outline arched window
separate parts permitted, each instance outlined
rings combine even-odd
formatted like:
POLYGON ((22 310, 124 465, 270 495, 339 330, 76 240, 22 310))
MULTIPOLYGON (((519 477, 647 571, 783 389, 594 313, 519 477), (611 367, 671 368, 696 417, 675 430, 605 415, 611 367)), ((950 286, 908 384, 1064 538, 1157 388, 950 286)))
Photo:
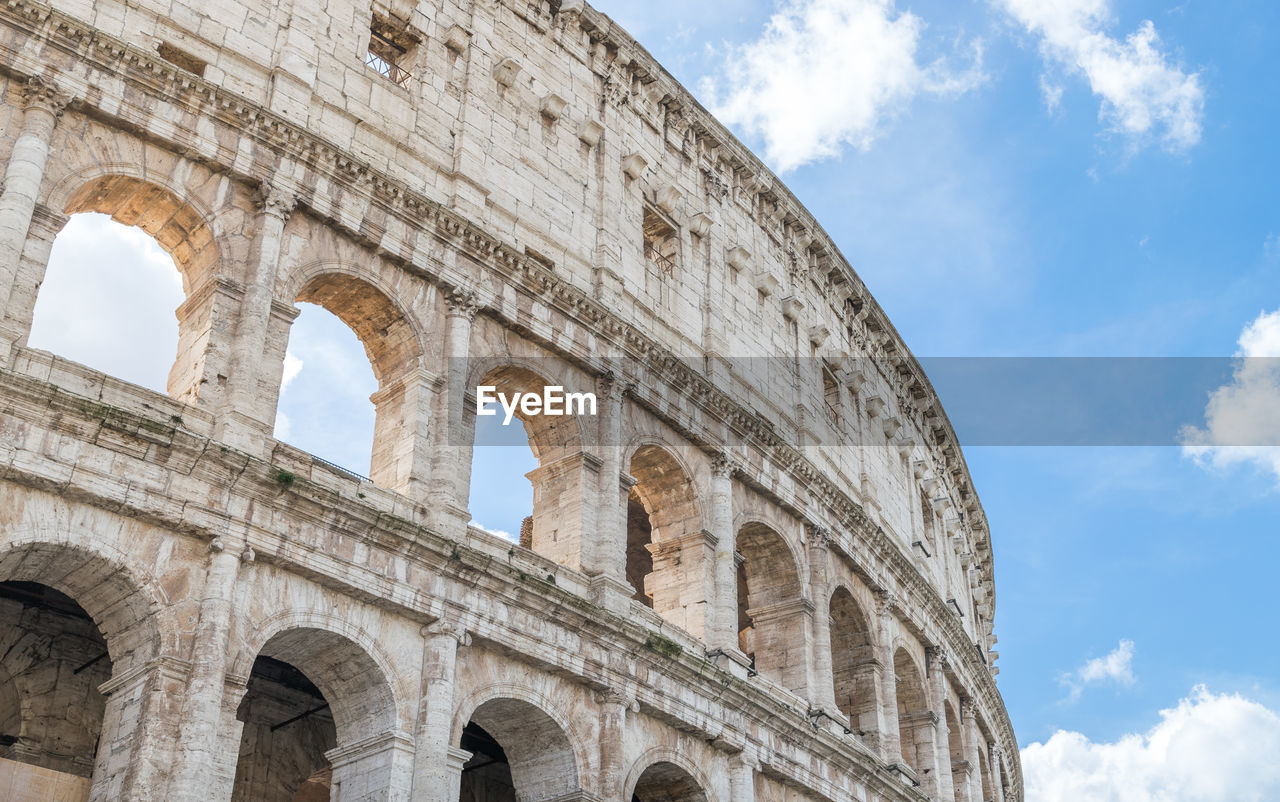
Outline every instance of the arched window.
POLYGON ((686 471, 670 452, 656 445, 645 445, 637 449, 631 459, 629 472, 636 481, 634 487, 629 517, 626 573, 637 593, 647 597, 652 608, 665 618, 700 638, 704 633, 706 604, 711 595, 708 584, 711 577, 712 547, 705 536, 694 486, 686 471))
POLYGON ((707 802, 707 796, 703 790, 689 773, 680 767, 670 762, 660 761, 646 768, 637 782, 631 798, 632 802, 707 802))
POLYGON ((409 791, 398 786, 408 769, 389 735, 398 727, 395 703, 387 677, 372 657, 353 641, 327 630, 304 626, 285 630, 268 639, 254 660, 248 688, 236 714, 242 725, 233 796, 233 802, 310 802, 328 798, 329 787, 341 788, 343 798, 394 798, 409 791), (331 764, 328 755, 340 749, 342 757, 331 764))
POLYGON ((276 433, 280 439, 290 441, 350 471, 364 473, 379 486, 411 495, 423 492, 414 483, 426 473, 423 467, 427 397, 428 393, 420 374, 422 352, 417 333, 407 316, 388 295, 364 279, 342 272, 327 272, 313 277, 304 284, 295 301, 304 305, 289 333, 277 410, 276 433))
MULTIPOLYGON (((569 415, 525 414, 521 407, 508 424, 501 404, 493 400, 488 406, 496 414, 476 416, 470 500, 473 518, 493 529, 495 520, 502 522, 498 530, 518 536, 519 544, 557 563, 577 569, 583 568, 585 538, 596 536, 584 524, 595 504, 594 492, 597 486, 594 464, 585 457, 577 416, 569 415), (507 528, 518 521, 519 529, 507 528)), ((545 388, 562 386, 525 367, 506 365, 488 371, 476 386, 490 389, 485 391, 489 399, 505 397, 509 404, 525 394, 545 399, 545 388)))
POLYGON ((113 666, 104 637, 93 620, 74 599, 52 588, 32 581, 0 582, 0 643, 7 644, 0 654, 0 757, 21 764, 10 768, 16 787, 45 787, 61 791, 57 798, 87 798, 99 746, 106 701, 98 687, 111 678, 113 666))
POLYGON ((796 565, 791 552, 779 534, 763 524, 754 523, 743 527, 737 535, 737 551, 741 558, 739 565, 738 615, 740 648, 752 659, 759 673, 798 693, 804 692, 807 676, 806 635, 810 629, 796 565))
POLYGON ((873 749, 878 745, 878 706, 873 645, 866 617, 849 590, 840 586, 833 594, 830 601, 832 660, 835 700, 840 710, 848 717, 849 725, 873 749))
POLYGON ((356 474, 371 473, 376 408, 370 399, 378 385, 364 348, 356 334, 337 316, 320 306, 304 303, 290 330, 274 430, 275 437, 356 474))
POLYGON ((73 215, 55 239, 34 311, 29 346, 49 351, 121 379, 160 392, 166 392, 178 345, 178 327, 173 313, 184 299, 181 277, 171 256, 150 235, 136 227, 123 225, 102 214, 88 213, 73 215))
POLYGON ((548 800, 578 798, 572 794, 580 791, 576 758, 566 734, 557 722, 541 709, 525 701, 507 698, 495 698, 480 704, 472 713, 462 732, 459 747, 470 755, 462 769, 459 802, 515 802, 519 800, 548 800))
POLYGON ((928 767, 932 759, 934 727, 929 714, 923 674, 914 658, 902 647, 895 652, 894 661, 899 731, 902 758, 907 765, 918 773, 928 767))

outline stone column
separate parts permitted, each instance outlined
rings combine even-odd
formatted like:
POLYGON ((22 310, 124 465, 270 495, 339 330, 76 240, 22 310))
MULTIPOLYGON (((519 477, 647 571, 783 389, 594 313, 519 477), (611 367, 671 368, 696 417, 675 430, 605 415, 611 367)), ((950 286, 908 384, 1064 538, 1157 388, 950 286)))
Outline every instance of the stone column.
POLYGON ((755 802, 754 774, 760 767, 754 757, 745 752, 730 757, 730 797, 733 802, 755 802))
POLYGON ((898 603, 896 597, 885 591, 876 593, 877 601, 877 630, 875 639, 877 659, 882 668, 880 673, 881 685, 878 696, 881 701, 881 719, 884 728, 880 735, 882 758, 886 764, 902 763, 902 757, 896 693, 896 679, 893 656, 892 639, 894 612, 898 603))
POLYGON ((263 364, 285 225, 297 202, 292 192, 265 181, 259 189, 258 212, 255 222, 256 233, 251 248, 229 356, 228 384, 218 416, 215 438, 252 453, 260 453, 270 437, 279 394, 279 386, 263 387, 266 371, 263 364))
POLYGON ((809 699, 811 708, 822 711, 836 719, 845 720, 836 703, 835 696, 830 626, 831 618, 830 603, 831 593, 830 580, 831 570, 830 566, 832 539, 830 531, 821 526, 806 526, 810 574, 809 579, 809 592, 814 605, 813 624, 813 635, 810 664, 809 699))
MULTIPOLYGON (((7 310, 17 275, 20 258, 25 246, 48 158, 51 140, 58 118, 69 99, 37 77, 31 77, 24 88, 22 126, 12 149, 4 174, 3 190, 0 194, 0 310, 7 310)), ((4 360, 8 360, 8 350, 21 332, 3 331, 4 360)))
POLYGON ((429 499, 433 525, 446 535, 457 538, 463 537, 470 520, 468 505, 474 430, 474 407, 468 409, 467 399, 473 396, 474 389, 466 386, 472 324, 480 306, 477 293, 464 289, 455 289, 446 295, 447 312, 445 381, 442 391, 438 393, 435 420, 439 422, 432 440, 435 445, 431 471, 429 499))
POLYGON ((722 453, 713 459, 711 465, 710 501, 711 507, 711 530, 716 540, 714 555, 714 577, 715 599, 711 612, 712 627, 708 645, 714 650, 718 649, 730 655, 739 651, 737 631, 738 607, 737 571, 735 558, 736 540, 733 527, 732 477, 737 467, 729 455, 722 453))
POLYGON ((599 800, 620 800, 624 798, 626 777, 625 754, 625 733, 627 713, 637 709, 636 700, 619 690, 610 689, 596 695, 601 708, 599 749, 600 753, 600 779, 599 800))
POLYGON ((443 378, 415 365, 398 378, 387 380, 370 398, 375 408, 375 429, 369 476, 374 483, 403 494, 418 502, 428 498, 430 473, 433 450, 432 431, 432 405, 436 397, 443 392, 445 383, 443 378))
POLYGON ((216 770, 223 696, 228 664, 229 638, 234 589, 242 562, 251 562, 254 556, 250 548, 219 537, 209 545, 210 553, 195 631, 189 679, 180 719, 175 768, 167 799, 225 799, 230 797, 232 778, 218 778, 216 770), (222 779, 228 787, 218 788, 222 779))
POLYGON ((982 802, 980 767, 980 749, 974 702, 970 697, 961 697, 960 712, 965 761, 963 786, 959 777, 955 777, 957 788, 957 802, 982 802))
POLYGON ((939 799, 950 800, 955 796, 950 757, 949 727, 946 716, 945 702, 947 695, 947 684, 945 674, 947 663, 945 652, 939 647, 932 647, 927 650, 928 674, 928 691, 931 711, 935 714, 933 760, 939 799))
POLYGON ((416 745, 413 774, 413 797, 416 802, 457 802, 461 763, 454 770, 450 761, 452 748, 451 737, 457 649, 470 643, 470 636, 459 623, 440 620, 423 628, 424 643, 422 683, 415 739, 416 745))
POLYGON ((992 802, 1005 802, 1004 789, 1002 779, 1002 751, 998 744, 993 742, 988 744, 990 754, 989 758, 991 777, 991 785, 993 796, 992 802))

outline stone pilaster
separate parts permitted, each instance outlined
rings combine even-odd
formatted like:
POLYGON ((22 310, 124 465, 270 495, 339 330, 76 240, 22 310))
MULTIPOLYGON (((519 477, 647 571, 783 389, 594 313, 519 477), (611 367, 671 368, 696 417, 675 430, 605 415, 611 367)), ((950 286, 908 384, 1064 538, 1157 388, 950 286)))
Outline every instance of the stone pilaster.
MULTIPOLYGON (((23 112, 21 128, 15 141, 4 174, 3 190, 0 194, 0 310, 7 310, 16 279, 20 259, 25 246, 49 154, 52 136, 58 119, 70 99, 38 77, 31 77, 23 89, 23 112)), ((6 327, 0 334, 5 362, 13 343, 26 332, 9 331, 6 327)))
POLYGON ((231 777, 219 777, 215 770, 219 740, 218 728, 220 723, 229 654, 229 638, 234 589, 242 563, 254 560, 253 550, 220 536, 210 544, 210 551, 192 650, 191 669, 179 726, 175 771, 171 780, 168 799, 229 798, 231 777), (226 789, 218 787, 226 782, 226 789))
POLYGON ((945 712, 945 701, 947 697, 947 684, 945 675, 947 664, 947 658, 944 651, 939 647, 933 647, 927 650, 928 672, 928 691, 930 708, 936 717, 933 740, 934 745, 932 767, 937 778, 938 799, 951 800, 955 797, 949 750, 949 727, 945 712))
POLYGON ((830 584, 831 532, 823 527, 810 525, 806 527, 809 563, 809 594, 814 601, 813 634, 810 657, 809 703, 814 710, 819 710, 834 718, 843 719, 835 700, 835 696, 830 627, 831 615, 830 607, 831 589, 830 584))
POLYGON ((881 666, 880 678, 881 684, 878 696, 881 703, 881 719, 883 727, 880 737, 882 759, 889 764, 899 764, 903 761, 897 708, 896 679, 893 656, 892 639, 894 620, 894 611, 898 603, 897 598, 885 590, 877 593, 877 620, 875 638, 875 648, 877 659, 881 666))
POLYGON ((293 192, 265 181, 258 193, 258 211, 255 221, 256 232, 249 255, 242 296, 237 309, 232 341, 228 356, 228 383, 217 412, 218 420, 215 438, 252 453, 261 453, 270 436, 279 396, 279 377, 282 373, 283 354, 272 372, 277 379, 271 382, 263 358, 266 346, 285 224, 298 202, 293 192))
POLYGON ((622 799, 625 791, 626 771, 624 750, 627 714, 639 710, 635 698, 615 689, 610 689, 596 695, 600 706, 600 800, 622 799))
POLYGON ((468 362, 473 321, 481 306, 477 293, 464 289, 455 289, 446 295, 446 359, 444 387, 438 394, 434 419, 441 424, 434 427, 434 451, 430 478, 429 505, 433 518, 432 522, 442 533, 461 538, 470 520, 468 505, 474 430, 474 408, 466 409, 475 389, 466 387, 468 362))
POLYGON ((730 797, 733 802, 755 802, 755 787, 754 778, 755 772, 759 770, 760 764, 754 757, 746 752, 742 752, 729 758, 730 786, 730 797))
POLYGON ((1003 773, 1002 766, 1002 750, 998 744, 989 742, 989 764, 991 775, 991 785, 993 797, 992 802, 1005 802, 1004 786, 1002 780, 1003 773))
POLYGON ((413 775, 413 798, 419 802, 453 802, 457 799, 461 764, 452 769, 452 749, 451 736, 457 649, 470 643, 469 633, 458 623, 440 620, 423 628, 424 645, 421 694, 418 712, 413 775))
POLYGON ((722 453, 714 458, 711 465, 710 501, 711 507, 711 530, 716 539, 714 555, 714 579, 715 597, 711 612, 711 635, 709 647, 727 652, 738 652, 737 623, 738 594, 735 555, 736 538, 733 529, 732 478, 736 466, 732 456, 722 453))

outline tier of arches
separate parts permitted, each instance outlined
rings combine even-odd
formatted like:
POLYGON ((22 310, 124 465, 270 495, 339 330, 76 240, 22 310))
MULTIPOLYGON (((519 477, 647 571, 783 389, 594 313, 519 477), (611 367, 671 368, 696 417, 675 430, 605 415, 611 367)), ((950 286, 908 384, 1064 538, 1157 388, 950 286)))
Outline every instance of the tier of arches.
MULTIPOLYGON (((255 192, 147 144, 145 159, 83 159, 96 137, 56 157, 65 163, 48 174, 21 253, 21 266, 5 306, 6 328, 28 326, 49 247, 68 214, 95 211, 147 231, 171 254, 182 276, 186 300, 179 309, 179 352, 169 379, 169 395, 212 413, 216 436, 252 451, 270 439, 294 303, 315 303, 346 322, 364 346, 378 382, 370 476, 374 482, 441 511, 440 528, 466 523, 475 419, 468 412, 468 389, 482 383, 528 392, 547 386, 592 387, 593 379, 552 359, 494 319, 477 317, 473 294, 446 291, 366 253, 327 226, 298 215, 291 218, 292 198, 264 187, 255 192)), ((822 707, 830 694, 847 725, 885 753, 896 743, 906 764, 925 763, 884 720, 906 721, 923 710, 936 718, 937 699, 928 710, 902 706, 911 693, 898 694, 896 717, 885 713, 900 666, 911 684, 909 667, 879 655, 880 687, 871 697, 862 653, 888 636, 880 622, 872 625, 851 594, 835 603, 815 574, 800 524, 781 515, 724 528, 708 458, 653 421, 630 419, 620 399, 601 416, 601 426, 637 428, 641 434, 614 441, 574 420, 562 425, 541 417, 523 419, 538 467, 530 477, 535 492, 529 544, 534 552, 569 568, 616 579, 638 603, 710 645, 741 654, 749 670, 822 707), (818 632, 840 626, 868 643, 853 647, 818 632), (820 676, 821 652, 829 652, 832 680, 820 676)), ((325 699, 323 679, 307 679, 325 699)), ((338 746, 339 713, 331 714, 338 746)), ((734 521, 732 492, 727 520, 734 521)))

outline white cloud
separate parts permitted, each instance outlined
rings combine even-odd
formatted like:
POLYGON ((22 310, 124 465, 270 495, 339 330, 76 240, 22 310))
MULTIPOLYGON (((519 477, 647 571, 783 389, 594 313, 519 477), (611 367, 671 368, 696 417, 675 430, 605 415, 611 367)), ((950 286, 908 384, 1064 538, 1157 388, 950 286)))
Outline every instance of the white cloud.
POLYGON ((303 361, 291 351, 286 351, 283 367, 283 371, 280 392, 282 393, 298 375, 303 367, 303 361))
POLYGON ((1078 732, 1058 731, 1047 742, 1030 744, 1021 751, 1027 802, 1273 802, 1280 797, 1280 716, 1258 703, 1233 695, 1214 695, 1200 685, 1173 709, 1160 711, 1161 721, 1145 734, 1129 734, 1112 743, 1094 743, 1078 732))
POLYGON ((1254 467, 1274 474, 1280 483, 1280 389, 1280 310, 1262 314, 1244 329, 1239 339, 1238 361, 1232 381, 1211 393, 1205 412, 1205 428, 1187 427, 1183 432, 1184 453, 1203 465, 1222 470, 1241 465, 1254 467))
MULTIPOLYGON (((1125 136, 1136 146, 1157 137, 1167 151, 1185 151, 1199 142, 1202 129, 1204 94, 1197 73, 1187 74, 1162 51, 1159 36, 1151 20, 1142 22, 1137 29, 1122 41, 1104 33, 1111 21, 1110 0, 997 0, 1026 30, 1040 38, 1043 56, 1069 73, 1083 75, 1102 102, 1100 118, 1110 130, 1125 136)), ((1052 111, 1060 100, 1060 93, 1046 92, 1046 101, 1052 111)))
POLYGON ((1076 673, 1083 682, 1089 683, 1111 681, 1128 686, 1134 685, 1135 677, 1132 671, 1132 661, 1134 654, 1134 642, 1130 640, 1122 640, 1116 648, 1104 657, 1091 659, 1076 673))
POLYGON ((1136 681, 1132 666, 1136 646, 1132 640, 1121 640, 1116 648, 1103 657, 1090 659, 1077 670, 1063 676, 1060 681, 1070 689, 1070 700, 1077 700, 1087 685, 1112 684, 1128 687, 1134 685, 1136 681))
POLYGON ((478 528, 492 535, 513 542, 519 543, 519 537, 501 529, 493 528, 488 527, 474 519, 470 521, 470 526, 478 528))
POLYGON ((180 276, 172 258, 143 230, 113 222, 106 214, 74 214, 55 239, 34 311, 29 344, 162 393, 177 352, 178 329, 174 311, 184 299, 180 276))
POLYGON ((973 67, 961 73, 951 73, 941 61, 923 67, 916 58, 924 22, 914 14, 897 11, 894 0, 784 0, 756 41, 731 47, 720 78, 703 84, 714 111, 722 120, 764 140, 767 160, 783 173, 807 163, 836 155, 844 145, 866 149, 879 133, 883 122, 919 93, 959 94, 982 82, 980 48, 974 46, 973 67), (727 97, 719 97, 718 87, 729 86, 727 97))

